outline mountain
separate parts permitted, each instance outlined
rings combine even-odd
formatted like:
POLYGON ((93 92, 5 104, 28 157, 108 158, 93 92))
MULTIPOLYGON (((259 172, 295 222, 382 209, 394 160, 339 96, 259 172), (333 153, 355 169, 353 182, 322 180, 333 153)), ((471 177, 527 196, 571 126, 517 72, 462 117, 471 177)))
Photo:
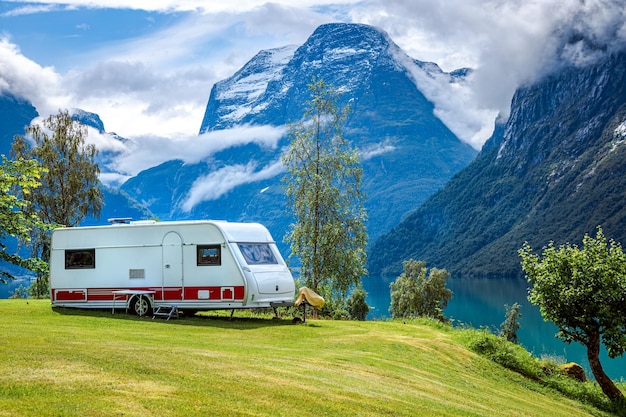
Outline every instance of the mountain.
POLYGON ((527 241, 537 252, 551 240, 556 244, 580 243, 585 233, 595 235, 596 226, 601 226, 608 237, 626 244, 626 86, 626 52, 616 52, 591 65, 565 67, 531 85, 518 89, 512 101, 510 117, 505 123, 500 124, 474 161, 454 176, 442 190, 432 196, 405 220, 375 242, 370 249, 369 268, 372 275, 394 276, 402 272, 402 261, 410 258, 423 260, 433 267, 446 268, 455 276, 518 276, 522 274, 517 250, 527 241))
POLYGON ((74 108, 69 111, 71 115, 72 120, 77 121, 84 125, 92 127, 100 133, 105 133, 106 131, 103 123, 99 115, 97 114, 80 109, 74 108))
POLYGON ((286 133, 274 142, 261 139, 228 146, 224 133, 257 126, 281 129, 301 119, 310 95, 307 85, 315 78, 321 79, 341 92, 340 106, 350 104, 351 112, 343 133, 361 150, 364 173, 364 190, 367 195, 366 207, 369 215, 368 231, 372 239, 387 231, 449 180, 455 172, 466 166, 478 152, 459 140, 433 113, 434 107, 417 87, 413 75, 418 72, 426 77, 446 77, 451 88, 467 74, 465 69, 447 74, 434 64, 412 60, 383 32, 371 26, 354 24, 329 24, 318 27, 304 44, 261 51, 231 77, 215 84, 212 88, 197 141, 224 141, 212 144, 221 149, 198 164, 170 161, 142 172, 122 185, 121 189, 143 203, 161 219, 186 218, 207 218, 264 222, 280 242, 291 220, 285 217, 285 200, 281 186, 282 168, 279 161, 281 151, 289 143, 286 133))
POLYGON ((8 93, 2 93, 0 96, 0 154, 3 154, 9 158, 12 143, 15 135, 23 135, 25 131, 25 127, 29 125, 32 119, 38 116, 36 109, 27 101, 8 93))

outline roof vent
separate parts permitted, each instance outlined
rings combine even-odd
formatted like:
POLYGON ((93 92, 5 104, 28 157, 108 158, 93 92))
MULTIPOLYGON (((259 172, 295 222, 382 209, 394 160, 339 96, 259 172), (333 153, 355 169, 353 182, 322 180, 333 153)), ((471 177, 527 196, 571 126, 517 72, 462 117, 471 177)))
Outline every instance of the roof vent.
POLYGON ((133 218, 127 217, 123 218, 111 218, 107 219, 108 222, 112 224, 126 224, 133 220, 131 219, 133 218))

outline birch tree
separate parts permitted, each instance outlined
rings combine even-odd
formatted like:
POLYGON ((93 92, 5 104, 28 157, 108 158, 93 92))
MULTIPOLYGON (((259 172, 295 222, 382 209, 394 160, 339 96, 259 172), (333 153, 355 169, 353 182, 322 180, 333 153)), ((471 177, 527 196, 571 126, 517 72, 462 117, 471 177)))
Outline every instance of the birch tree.
POLYGON ((366 213, 363 203, 364 197, 362 190, 362 171, 359 152, 343 135, 343 130, 350 107, 338 108, 339 94, 323 81, 314 79, 309 86, 311 97, 302 119, 290 127, 290 145, 281 159, 287 171, 282 183, 289 201, 289 211, 294 219, 285 239, 291 246, 292 256, 297 256, 301 262, 301 275, 306 286, 328 298, 337 301, 345 299, 350 288, 359 284, 361 277, 366 274, 366 255, 367 235, 365 227, 366 213))
MULTIPOLYGON (((12 155, 16 158, 34 159, 47 169, 40 179, 40 186, 33 190, 30 197, 33 211, 44 223, 66 226, 76 226, 89 214, 99 217, 103 203, 102 192, 99 187, 99 168, 95 160, 97 149, 93 144, 86 144, 87 128, 76 121, 74 121, 68 111, 61 111, 57 114, 49 116, 41 125, 35 124, 26 127, 26 136, 15 136, 12 148, 12 155), (31 140, 30 145, 26 137, 31 140)), ((50 232, 40 229, 35 229, 35 234, 32 238, 31 251, 45 261, 49 261, 50 232)), ((32 291, 34 296, 42 296, 48 293, 47 276, 38 276, 32 291)))

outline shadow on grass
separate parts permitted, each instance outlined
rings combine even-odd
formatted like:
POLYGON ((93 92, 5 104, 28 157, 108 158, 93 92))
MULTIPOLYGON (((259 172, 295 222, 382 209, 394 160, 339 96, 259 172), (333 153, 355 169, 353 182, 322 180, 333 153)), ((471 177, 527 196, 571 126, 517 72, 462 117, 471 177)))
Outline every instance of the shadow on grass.
POLYGON ((320 327, 319 325, 308 321, 302 322, 301 312, 291 312, 275 319, 271 313, 255 313, 248 310, 236 310, 232 317, 230 311, 216 310, 202 312, 192 315, 181 313, 178 318, 165 319, 148 315, 142 317, 122 311, 116 311, 114 315, 110 309, 84 309, 60 307, 51 308, 55 313, 66 316, 97 317, 126 321, 135 321, 155 322, 185 326, 208 326, 226 329, 241 330, 256 329, 264 327, 269 327, 303 325, 310 327, 320 327))

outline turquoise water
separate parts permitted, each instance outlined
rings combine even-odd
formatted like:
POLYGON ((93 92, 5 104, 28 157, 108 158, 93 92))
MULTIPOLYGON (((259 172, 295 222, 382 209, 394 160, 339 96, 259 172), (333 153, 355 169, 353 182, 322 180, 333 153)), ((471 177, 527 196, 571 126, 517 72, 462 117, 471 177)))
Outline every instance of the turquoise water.
MULTIPOLYGON (((518 331, 519 343, 537 356, 547 355, 557 357, 567 362, 577 362, 585 368, 589 377, 593 377, 590 371, 584 346, 574 343, 568 345, 555 337, 557 330, 556 325, 544 321, 537 307, 529 303, 526 297, 528 286, 524 279, 457 279, 448 279, 447 285, 453 292, 453 297, 444 313, 447 318, 453 319, 455 325, 463 323, 476 328, 487 327, 497 332, 505 318, 505 304, 512 305, 516 302, 521 305, 519 322, 521 327, 518 331)), ((369 277, 364 279, 364 287, 368 293, 367 303, 373 308, 368 318, 373 319, 384 319, 390 317, 388 309, 390 304, 389 284, 394 280, 376 279, 369 277)), ((626 379, 626 357, 611 359, 603 352, 601 362, 606 373, 614 380, 626 379)))

